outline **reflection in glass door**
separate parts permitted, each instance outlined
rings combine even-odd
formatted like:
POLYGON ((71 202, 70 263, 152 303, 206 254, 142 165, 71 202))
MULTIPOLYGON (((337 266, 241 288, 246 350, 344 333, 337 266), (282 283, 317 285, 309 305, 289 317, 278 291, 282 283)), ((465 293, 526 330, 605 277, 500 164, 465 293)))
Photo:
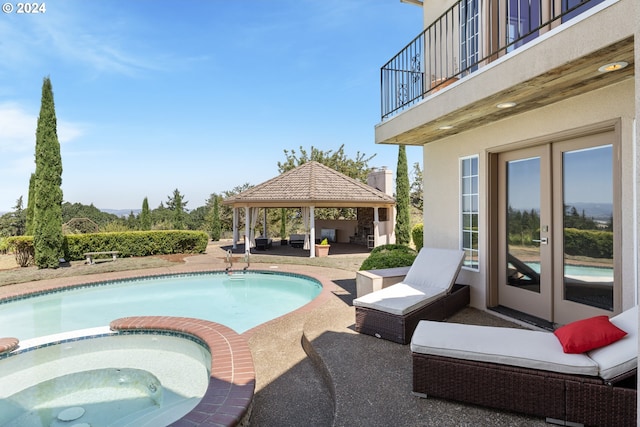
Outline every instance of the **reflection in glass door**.
POLYGON ((562 188, 556 188, 556 203, 563 211, 556 214, 556 221, 563 223, 556 231, 560 233, 555 240, 561 240, 561 246, 557 241, 554 249, 556 270, 553 281, 557 282, 555 317, 559 323, 566 323, 577 317, 583 317, 600 314, 611 314, 615 310, 614 297, 615 284, 614 275, 614 193, 613 148, 611 144, 601 145, 607 140, 604 134, 558 144, 554 146, 554 163, 557 175, 562 169, 562 188))
POLYGON ((615 132, 606 132, 540 146, 503 153, 498 156, 498 180, 500 191, 498 199, 498 304, 558 324, 565 324, 579 319, 597 315, 610 315, 620 311, 620 273, 615 259, 619 230, 616 222, 615 197, 619 172, 615 167, 615 132))
POLYGON ((507 285, 516 287, 532 292, 540 293, 540 157, 506 162, 507 174, 507 211, 506 216, 507 238, 507 285))
POLYGON ((565 299, 613 311, 613 210, 612 187, 612 145, 590 149, 573 151, 563 153, 564 183, 564 289, 565 299))
POLYGON ((501 305, 547 320, 551 320, 551 290, 550 249, 548 245, 550 206, 547 196, 549 192, 549 155, 547 146, 500 154, 500 181, 504 189, 500 199, 501 230, 499 260, 502 272, 499 282, 499 300, 501 305))

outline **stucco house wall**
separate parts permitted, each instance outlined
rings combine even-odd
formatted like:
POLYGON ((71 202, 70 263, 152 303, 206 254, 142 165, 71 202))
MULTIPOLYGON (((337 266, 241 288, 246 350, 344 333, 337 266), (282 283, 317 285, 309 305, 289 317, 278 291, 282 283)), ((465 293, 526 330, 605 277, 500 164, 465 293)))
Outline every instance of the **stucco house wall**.
MULTIPOLYGON (((623 230, 634 230, 634 173, 633 122, 635 115, 634 97, 635 85, 633 79, 545 107, 428 144, 424 145, 424 240, 429 246, 457 248, 460 241, 460 198, 460 178, 459 161, 461 157, 479 155, 480 191, 480 272, 463 270, 459 277, 461 281, 472 285, 471 305, 480 308, 487 308, 488 276, 488 206, 487 202, 489 181, 487 165, 489 153, 554 141, 569 131, 591 128, 607 122, 618 121, 621 141, 620 162, 622 178, 621 193, 621 218, 623 230)), ((629 232, 622 232, 622 276, 623 290, 622 299, 623 309, 635 305, 635 270, 634 234, 629 232)))

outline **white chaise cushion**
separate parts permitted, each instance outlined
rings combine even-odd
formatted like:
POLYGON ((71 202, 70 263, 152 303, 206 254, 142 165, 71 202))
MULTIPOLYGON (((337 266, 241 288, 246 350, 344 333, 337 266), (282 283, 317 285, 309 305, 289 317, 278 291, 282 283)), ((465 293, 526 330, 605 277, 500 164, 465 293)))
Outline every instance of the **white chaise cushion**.
POLYGON ((423 291, 407 284, 403 283, 399 283, 362 296, 353 301, 353 305, 357 307, 363 307, 377 310, 392 314, 401 316, 409 313, 428 304, 433 301, 446 295, 446 291, 439 291, 435 293, 427 294, 423 291))
POLYGON ((425 321, 420 321, 412 337, 411 346, 412 352, 453 358, 487 362, 562 373, 597 376, 599 372, 598 364, 585 354, 564 354, 561 344, 553 333, 520 329, 425 321))
POLYGON ((587 353, 600 367, 600 376, 606 380, 612 379, 618 376, 637 368, 638 346, 638 307, 636 306, 631 309, 627 310, 620 314, 611 318, 610 321, 628 334, 620 340, 601 348, 593 350, 587 353))
POLYGON ((363 307, 377 310, 396 315, 405 315, 430 303, 435 300, 444 296, 451 290, 461 267, 465 255, 463 251, 457 250, 429 248, 422 248, 402 282, 365 295, 354 300, 353 305, 357 307, 363 307))
POLYGON ((442 291, 449 292, 453 285, 462 265, 465 254, 464 251, 458 250, 430 248, 424 247, 420 251, 403 281, 402 282, 410 285, 415 288, 423 290, 430 294, 434 293, 438 293, 442 291))

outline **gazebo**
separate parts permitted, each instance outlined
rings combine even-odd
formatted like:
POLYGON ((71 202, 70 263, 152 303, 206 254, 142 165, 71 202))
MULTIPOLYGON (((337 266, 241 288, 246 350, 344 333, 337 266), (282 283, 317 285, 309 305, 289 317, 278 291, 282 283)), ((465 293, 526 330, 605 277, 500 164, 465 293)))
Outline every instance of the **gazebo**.
POLYGON ((233 249, 237 248, 239 237, 238 222, 240 209, 244 209, 245 219, 245 232, 244 237, 245 251, 249 251, 253 241, 253 231, 257 223, 259 208, 268 208, 301 208, 305 232, 304 248, 310 250, 310 257, 315 257, 315 245, 310 243, 311 235, 314 240, 316 236, 314 212, 316 208, 374 208, 370 229, 364 229, 372 235, 373 246, 395 242, 395 199, 384 191, 391 191, 391 172, 385 169, 375 170, 369 177, 369 186, 313 160, 223 201, 223 205, 231 205, 233 209, 233 249))

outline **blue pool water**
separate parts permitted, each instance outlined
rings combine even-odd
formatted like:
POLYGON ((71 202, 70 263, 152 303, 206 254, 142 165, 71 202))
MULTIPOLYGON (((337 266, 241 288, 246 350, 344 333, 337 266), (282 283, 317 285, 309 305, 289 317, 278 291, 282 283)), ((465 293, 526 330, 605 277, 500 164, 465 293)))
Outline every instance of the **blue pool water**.
POLYGON ((131 316, 175 316, 199 318, 223 324, 233 329, 238 333, 242 333, 258 325, 294 310, 313 300, 320 293, 322 286, 318 281, 299 275, 265 272, 236 272, 230 276, 225 273, 206 273, 158 277, 114 282, 46 294, 0 304, 0 337, 12 336, 22 340, 68 331, 107 325, 116 318, 131 316))
MULTIPOLYGON (((565 265, 565 276, 582 277, 587 277, 603 279, 608 279, 613 282, 613 268, 599 267, 588 266, 572 265, 565 265)), ((532 268, 535 271, 539 273, 540 271, 540 263, 527 262, 526 264, 532 268)))

